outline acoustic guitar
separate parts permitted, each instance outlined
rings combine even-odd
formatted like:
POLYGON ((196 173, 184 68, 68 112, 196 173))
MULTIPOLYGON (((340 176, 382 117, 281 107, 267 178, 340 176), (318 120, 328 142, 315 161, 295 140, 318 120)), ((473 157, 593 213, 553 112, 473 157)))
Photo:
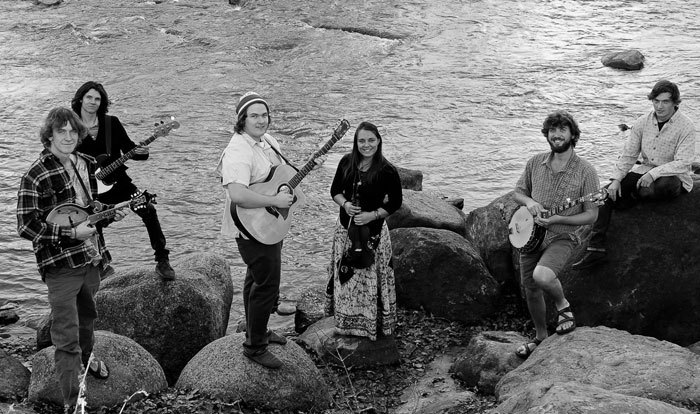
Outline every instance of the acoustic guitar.
POLYGON ((293 196, 293 202, 289 208, 280 208, 272 206, 257 208, 245 208, 232 204, 231 209, 232 217, 236 225, 246 237, 267 245, 273 245, 282 240, 289 230, 293 213, 306 200, 303 192, 297 187, 302 180, 315 167, 314 159, 326 154, 335 143, 341 139, 350 127, 349 121, 343 119, 335 129, 330 140, 323 145, 297 173, 291 166, 285 164, 273 167, 265 182, 253 184, 248 189, 264 195, 275 195, 282 191, 290 192, 293 196))
MULTIPOLYGON (((546 228, 536 224, 532 215, 525 206, 521 206, 513 215, 508 226, 509 232, 509 238, 511 245, 524 253, 530 253, 536 251, 540 246, 546 234, 546 228)), ((542 213, 542 218, 548 218, 579 204, 586 202, 593 202, 599 205, 603 204, 608 195, 607 190, 604 188, 573 200, 567 198, 566 202, 542 213)))
POLYGON ((101 167, 96 170, 95 176, 97 180, 98 188, 98 194, 103 194, 110 190, 116 181, 111 175, 113 173, 122 167, 123 164, 134 156, 137 148, 147 146, 159 137, 167 136, 171 130, 177 130, 181 125, 171 117, 170 121, 166 123, 162 121, 160 124, 156 124, 153 134, 148 138, 140 142, 138 146, 129 151, 113 162, 106 166, 105 165, 110 156, 109 154, 102 154, 95 157, 98 163, 101 167))

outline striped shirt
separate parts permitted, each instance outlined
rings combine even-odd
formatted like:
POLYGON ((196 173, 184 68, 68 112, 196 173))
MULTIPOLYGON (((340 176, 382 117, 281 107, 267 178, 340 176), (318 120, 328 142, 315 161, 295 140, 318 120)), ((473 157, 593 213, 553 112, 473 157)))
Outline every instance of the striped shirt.
MULTIPOLYGON (((73 187, 70 176, 59 160, 48 149, 44 149, 37 160, 33 163, 27 173, 22 176, 18 193, 17 216, 17 228, 19 236, 32 241, 39 271, 43 278, 46 268, 52 266, 74 268, 84 266, 92 261, 91 254, 95 251, 89 243, 78 243, 74 240, 62 235, 60 226, 46 221, 47 216, 53 208, 65 203, 76 203, 76 191, 73 187)), ((75 153, 80 157, 79 164, 85 164, 89 173, 89 184, 91 191, 91 196, 94 200, 97 195, 97 186, 94 174, 97 167, 95 160, 91 157, 80 153, 75 153)), ((102 260, 103 267, 111 262, 111 257, 105 246, 103 236, 99 234, 95 237, 102 260)))
POLYGON ((654 111, 637 119, 633 125, 630 135, 617 161, 611 179, 622 180, 629 171, 641 174, 649 173, 654 180, 666 176, 678 176, 688 192, 692 191, 693 181, 691 174, 691 165, 695 157, 695 127, 690 119, 677 110, 673 115, 659 131, 658 122, 654 111), (635 164, 640 156, 641 154, 641 164, 635 164))
MULTIPOLYGON (((593 166, 573 152, 563 170, 556 172, 551 168, 552 152, 547 152, 533 156, 527 163, 525 170, 517 183, 515 191, 531 198, 548 210, 564 204, 570 199, 575 199, 598 191, 600 186, 597 174, 593 166)), ((579 226, 564 224, 554 224, 549 226, 542 246, 545 247, 554 240, 563 236, 579 242, 578 237, 575 232, 579 226)), ((579 204, 558 214, 564 216, 572 216, 580 213, 594 206, 593 202, 586 201, 583 205, 579 204)))

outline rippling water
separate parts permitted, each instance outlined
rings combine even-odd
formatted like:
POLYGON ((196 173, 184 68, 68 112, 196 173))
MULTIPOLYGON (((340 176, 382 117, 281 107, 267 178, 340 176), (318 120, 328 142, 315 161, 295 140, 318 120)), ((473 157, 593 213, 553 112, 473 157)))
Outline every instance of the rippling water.
MULTIPOLYGON (((538 128, 548 112, 562 107, 574 113, 583 131, 577 152, 593 163, 604 178, 624 138, 617 127, 651 108, 645 96, 655 81, 666 77, 680 84, 684 111, 697 120, 700 88, 700 13, 696 4, 679 0, 654 1, 526 0, 421 1, 354 0, 339 2, 277 0, 250 1, 238 8, 223 1, 131 1, 67 0, 57 7, 39 7, 30 1, 0 0, 0 211, 0 305, 9 301, 20 303, 23 321, 31 321, 47 309, 45 290, 36 270, 30 243, 16 236, 16 194, 20 176, 41 151, 37 130, 50 107, 68 104, 75 90, 87 79, 103 82, 113 102, 110 113, 119 117, 137 143, 151 134, 150 125, 163 117, 174 116, 182 123, 181 129, 152 143, 150 161, 127 163, 138 186, 158 194, 158 211, 174 259, 192 251, 209 251, 225 256, 231 265, 236 289, 231 319, 233 324, 243 310, 240 292, 244 268, 233 243, 218 236, 223 194, 212 171, 232 132, 234 107, 240 94, 253 89, 269 99, 273 118, 271 132, 280 139, 289 157, 301 165, 319 144, 327 140, 337 119, 345 116, 354 126, 366 119, 381 125, 387 157, 398 165, 424 171, 424 190, 465 199, 465 212, 485 204, 512 189, 528 157, 547 148, 538 128), (629 73, 603 67, 599 59, 608 52, 635 47, 647 57, 645 69, 629 73)), ((323 282, 336 209, 327 192, 340 155, 351 148, 351 132, 335 146, 324 168, 311 174, 302 184, 310 201, 295 222, 283 250, 283 295, 293 300, 302 289, 323 282)), ((153 264, 145 228, 135 214, 108 228, 107 241, 119 269, 153 264)), ((279 318, 272 323, 287 326, 292 320, 279 318)))

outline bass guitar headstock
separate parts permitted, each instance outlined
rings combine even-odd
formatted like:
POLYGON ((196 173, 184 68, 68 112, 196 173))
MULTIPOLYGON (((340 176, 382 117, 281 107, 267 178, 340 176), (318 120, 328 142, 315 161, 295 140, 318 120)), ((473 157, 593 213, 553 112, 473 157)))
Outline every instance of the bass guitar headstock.
POLYGON ((170 121, 169 119, 168 122, 161 120, 160 123, 155 123, 153 135, 155 137, 160 137, 168 135, 172 130, 176 130, 180 127, 180 123, 173 118, 175 117, 170 117, 170 121))
POLYGON ((157 194, 151 194, 145 190, 144 191, 138 192, 133 195, 129 204, 132 211, 137 212, 138 210, 146 208, 150 204, 157 204, 156 198, 157 194))

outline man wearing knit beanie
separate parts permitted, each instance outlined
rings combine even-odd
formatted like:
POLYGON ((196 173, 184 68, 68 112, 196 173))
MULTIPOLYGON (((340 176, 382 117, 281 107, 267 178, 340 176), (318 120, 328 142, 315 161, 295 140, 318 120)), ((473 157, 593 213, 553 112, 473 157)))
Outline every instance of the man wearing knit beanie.
MULTIPOLYGON (((268 104, 261 96, 254 92, 248 92, 241 97, 236 107, 236 124, 234 128, 235 133, 220 158, 217 171, 222 178, 222 182, 226 195, 226 199, 221 233, 225 235, 234 237, 240 254, 247 268, 243 291, 246 325, 246 339, 243 345, 245 356, 257 363, 271 369, 281 368, 282 362, 267 348, 270 343, 284 345, 288 340, 267 328, 270 314, 277 302, 281 275, 281 255, 282 241, 271 245, 264 244, 256 240, 243 228, 239 228, 234 221, 231 210, 237 207, 251 209, 272 207, 281 208, 289 208, 294 201, 294 196, 288 192, 282 191, 274 195, 260 194, 251 189, 250 185, 267 181, 272 168, 286 163, 280 152, 280 146, 276 139, 267 133, 270 122, 270 112, 268 104)), ((323 161, 322 157, 315 161, 318 167, 323 161)))

